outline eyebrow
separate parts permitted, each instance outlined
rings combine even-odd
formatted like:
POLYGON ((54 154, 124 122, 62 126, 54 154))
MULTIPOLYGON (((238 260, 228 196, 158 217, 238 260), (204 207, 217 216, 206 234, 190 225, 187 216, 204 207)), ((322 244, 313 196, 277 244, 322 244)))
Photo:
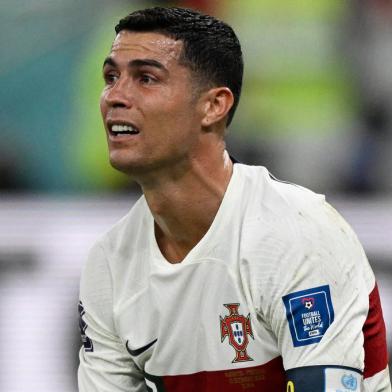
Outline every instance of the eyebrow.
MULTIPOLYGON (((160 62, 153 59, 135 59, 128 62, 128 67, 131 68, 135 68, 145 66, 150 66, 163 70, 167 72, 167 70, 165 66, 161 63, 160 62)), ((118 66, 116 62, 113 58, 109 56, 104 60, 103 67, 107 65, 111 66, 116 67, 118 66)))

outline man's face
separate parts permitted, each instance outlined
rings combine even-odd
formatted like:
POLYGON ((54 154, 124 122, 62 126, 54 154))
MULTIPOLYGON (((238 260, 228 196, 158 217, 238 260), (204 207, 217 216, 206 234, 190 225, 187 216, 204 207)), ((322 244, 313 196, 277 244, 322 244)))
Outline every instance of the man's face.
POLYGON ((109 57, 105 61, 103 69, 105 84, 101 97, 100 106, 106 130, 111 164, 117 169, 132 174, 138 174, 180 163, 188 157, 197 144, 201 128, 202 111, 193 93, 191 71, 179 63, 183 43, 157 33, 145 33, 121 31, 113 43, 109 57))

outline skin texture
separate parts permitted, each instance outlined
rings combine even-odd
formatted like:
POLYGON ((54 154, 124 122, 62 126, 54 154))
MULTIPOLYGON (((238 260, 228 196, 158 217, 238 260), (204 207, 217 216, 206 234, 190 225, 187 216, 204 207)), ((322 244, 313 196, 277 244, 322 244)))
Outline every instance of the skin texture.
POLYGON ((196 79, 189 69, 179 62, 183 43, 157 33, 145 33, 121 31, 115 39, 109 56, 105 61, 103 71, 105 82, 100 104, 108 142, 110 161, 113 167, 132 176, 141 186, 155 221, 155 233, 158 245, 164 257, 170 262, 181 262, 208 230, 217 212, 232 174, 232 164, 225 149, 224 136, 227 114, 233 103, 233 95, 227 87, 196 89, 196 79), (132 125, 138 130, 138 134, 114 136, 110 131, 112 123, 132 125))

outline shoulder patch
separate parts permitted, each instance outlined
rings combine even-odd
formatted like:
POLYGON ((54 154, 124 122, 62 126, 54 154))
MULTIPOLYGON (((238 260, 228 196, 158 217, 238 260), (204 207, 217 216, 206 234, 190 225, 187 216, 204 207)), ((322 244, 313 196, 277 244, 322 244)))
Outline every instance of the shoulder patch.
POLYGON ((334 320, 334 312, 330 292, 329 285, 325 285, 292 293, 282 297, 286 310, 286 315, 290 330, 294 346, 297 347, 317 343, 321 340, 327 330, 334 320))

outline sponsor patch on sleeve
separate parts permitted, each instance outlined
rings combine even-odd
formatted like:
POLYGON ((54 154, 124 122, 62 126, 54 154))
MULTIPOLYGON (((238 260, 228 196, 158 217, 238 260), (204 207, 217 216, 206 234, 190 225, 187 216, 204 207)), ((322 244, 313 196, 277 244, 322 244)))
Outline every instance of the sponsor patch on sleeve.
POLYGON ((329 286, 327 285, 291 293, 282 297, 286 310, 286 314, 294 346, 297 347, 320 342, 322 338, 334 319, 334 312, 332 304, 329 286))

